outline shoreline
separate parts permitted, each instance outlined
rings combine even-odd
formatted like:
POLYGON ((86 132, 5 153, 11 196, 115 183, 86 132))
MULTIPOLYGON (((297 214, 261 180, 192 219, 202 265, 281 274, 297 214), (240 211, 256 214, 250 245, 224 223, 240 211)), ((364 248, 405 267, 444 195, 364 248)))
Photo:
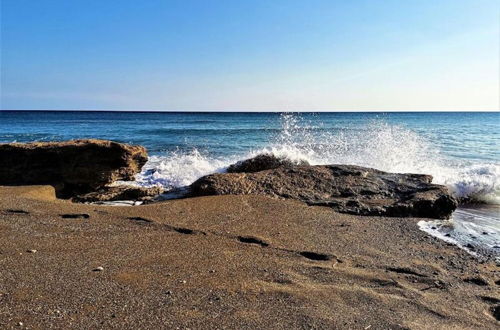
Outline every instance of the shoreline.
POLYGON ((337 213, 327 207, 309 206, 299 201, 274 199, 266 196, 213 196, 174 200, 133 207, 78 204, 56 198, 51 186, 0 186, 0 261, 4 271, 0 272, 0 325, 5 328, 15 327, 20 322, 32 329, 54 326, 59 328, 98 327, 166 327, 293 328, 468 328, 494 328, 498 327, 500 271, 492 262, 480 262, 459 248, 433 237, 418 229, 419 218, 359 216, 337 213))

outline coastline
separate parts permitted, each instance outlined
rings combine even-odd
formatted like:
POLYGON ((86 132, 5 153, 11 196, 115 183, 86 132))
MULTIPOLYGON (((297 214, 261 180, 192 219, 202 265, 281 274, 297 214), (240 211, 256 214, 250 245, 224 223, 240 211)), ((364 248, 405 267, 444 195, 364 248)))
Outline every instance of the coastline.
POLYGON ((131 327, 174 327, 189 328, 214 327, 243 328, 430 328, 498 328, 500 272, 493 262, 481 262, 460 249, 420 231, 417 224, 423 218, 376 217, 341 214, 322 206, 309 206, 299 201, 274 199, 263 196, 214 196, 165 201, 153 204, 129 207, 78 204, 55 198, 53 187, 45 186, 0 187, 0 253, 2 271, 0 275, 0 327, 12 328, 21 322, 28 328, 131 327), (66 214, 87 214, 88 218, 62 218, 66 214))

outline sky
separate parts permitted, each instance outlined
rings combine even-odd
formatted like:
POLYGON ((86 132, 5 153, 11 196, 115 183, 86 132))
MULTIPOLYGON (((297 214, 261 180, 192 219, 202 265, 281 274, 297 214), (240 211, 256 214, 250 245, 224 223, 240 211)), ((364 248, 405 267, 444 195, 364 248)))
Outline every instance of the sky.
POLYGON ((208 0, 1 0, 1 66, 0 109, 88 110, 285 111, 440 111, 500 110, 500 0, 254 0, 250 1, 208 0))

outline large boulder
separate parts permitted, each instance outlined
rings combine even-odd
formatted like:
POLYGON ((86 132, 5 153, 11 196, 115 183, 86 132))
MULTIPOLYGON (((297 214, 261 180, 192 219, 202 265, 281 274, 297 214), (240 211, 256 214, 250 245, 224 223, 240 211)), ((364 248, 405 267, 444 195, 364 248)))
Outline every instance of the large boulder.
POLYGON ((147 161, 147 153, 145 147, 124 144, 103 140, 87 139, 89 140, 76 140, 61 142, 45 142, 0 144, 0 184, 7 185, 22 185, 45 184, 53 185, 56 189, 57 196, 65 198, 94 191, 117 180, 133 180, 135 175, 147 161))
POLYGON ((442 219, 448 218, 457 206, 457 202, 444 186, 432 184, 432 177, 428 175, 388 173, 374 169, 348 165, 309 166, 299 165, 297 166, 284 166, 253 173, 220 173, 205 176, 199 179, 190 186, 190 196, 197 196, 236 194, 246 194, 267 195, 280 198, 289 198, 299 200, 311 205, 317 205, 330 207, 339 212, 360 215, 437 218, 442 219))

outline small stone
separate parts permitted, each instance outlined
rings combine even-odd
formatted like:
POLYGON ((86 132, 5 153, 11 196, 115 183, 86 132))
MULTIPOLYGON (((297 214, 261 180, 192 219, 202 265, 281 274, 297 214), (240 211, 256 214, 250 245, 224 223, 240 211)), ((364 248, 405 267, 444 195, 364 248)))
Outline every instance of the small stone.
POLYGON ((35 253, 38 251, 35 249, 31 249, 26 251, 29 253, 35 253))
POLYGON ((185 280, 181 280, 180 283, 185 284, 188 282, 185 280))
POLYGON ((209 270, 209 273, 215 273, 215 270, 211 269, 213 270, 209 270))
POLYGON ((169 290, 167 291, 166 292, 167 295, 171 295, 174 293, 170 290, 169 290))
POLYGON ((17 325, 19 326, 23 326, 24 325, 23 322, 18 322, 17 325))
POLYGON ((104 268, 100 266, 96 268, 92 271, 99 272, 104 270, 104 268))

